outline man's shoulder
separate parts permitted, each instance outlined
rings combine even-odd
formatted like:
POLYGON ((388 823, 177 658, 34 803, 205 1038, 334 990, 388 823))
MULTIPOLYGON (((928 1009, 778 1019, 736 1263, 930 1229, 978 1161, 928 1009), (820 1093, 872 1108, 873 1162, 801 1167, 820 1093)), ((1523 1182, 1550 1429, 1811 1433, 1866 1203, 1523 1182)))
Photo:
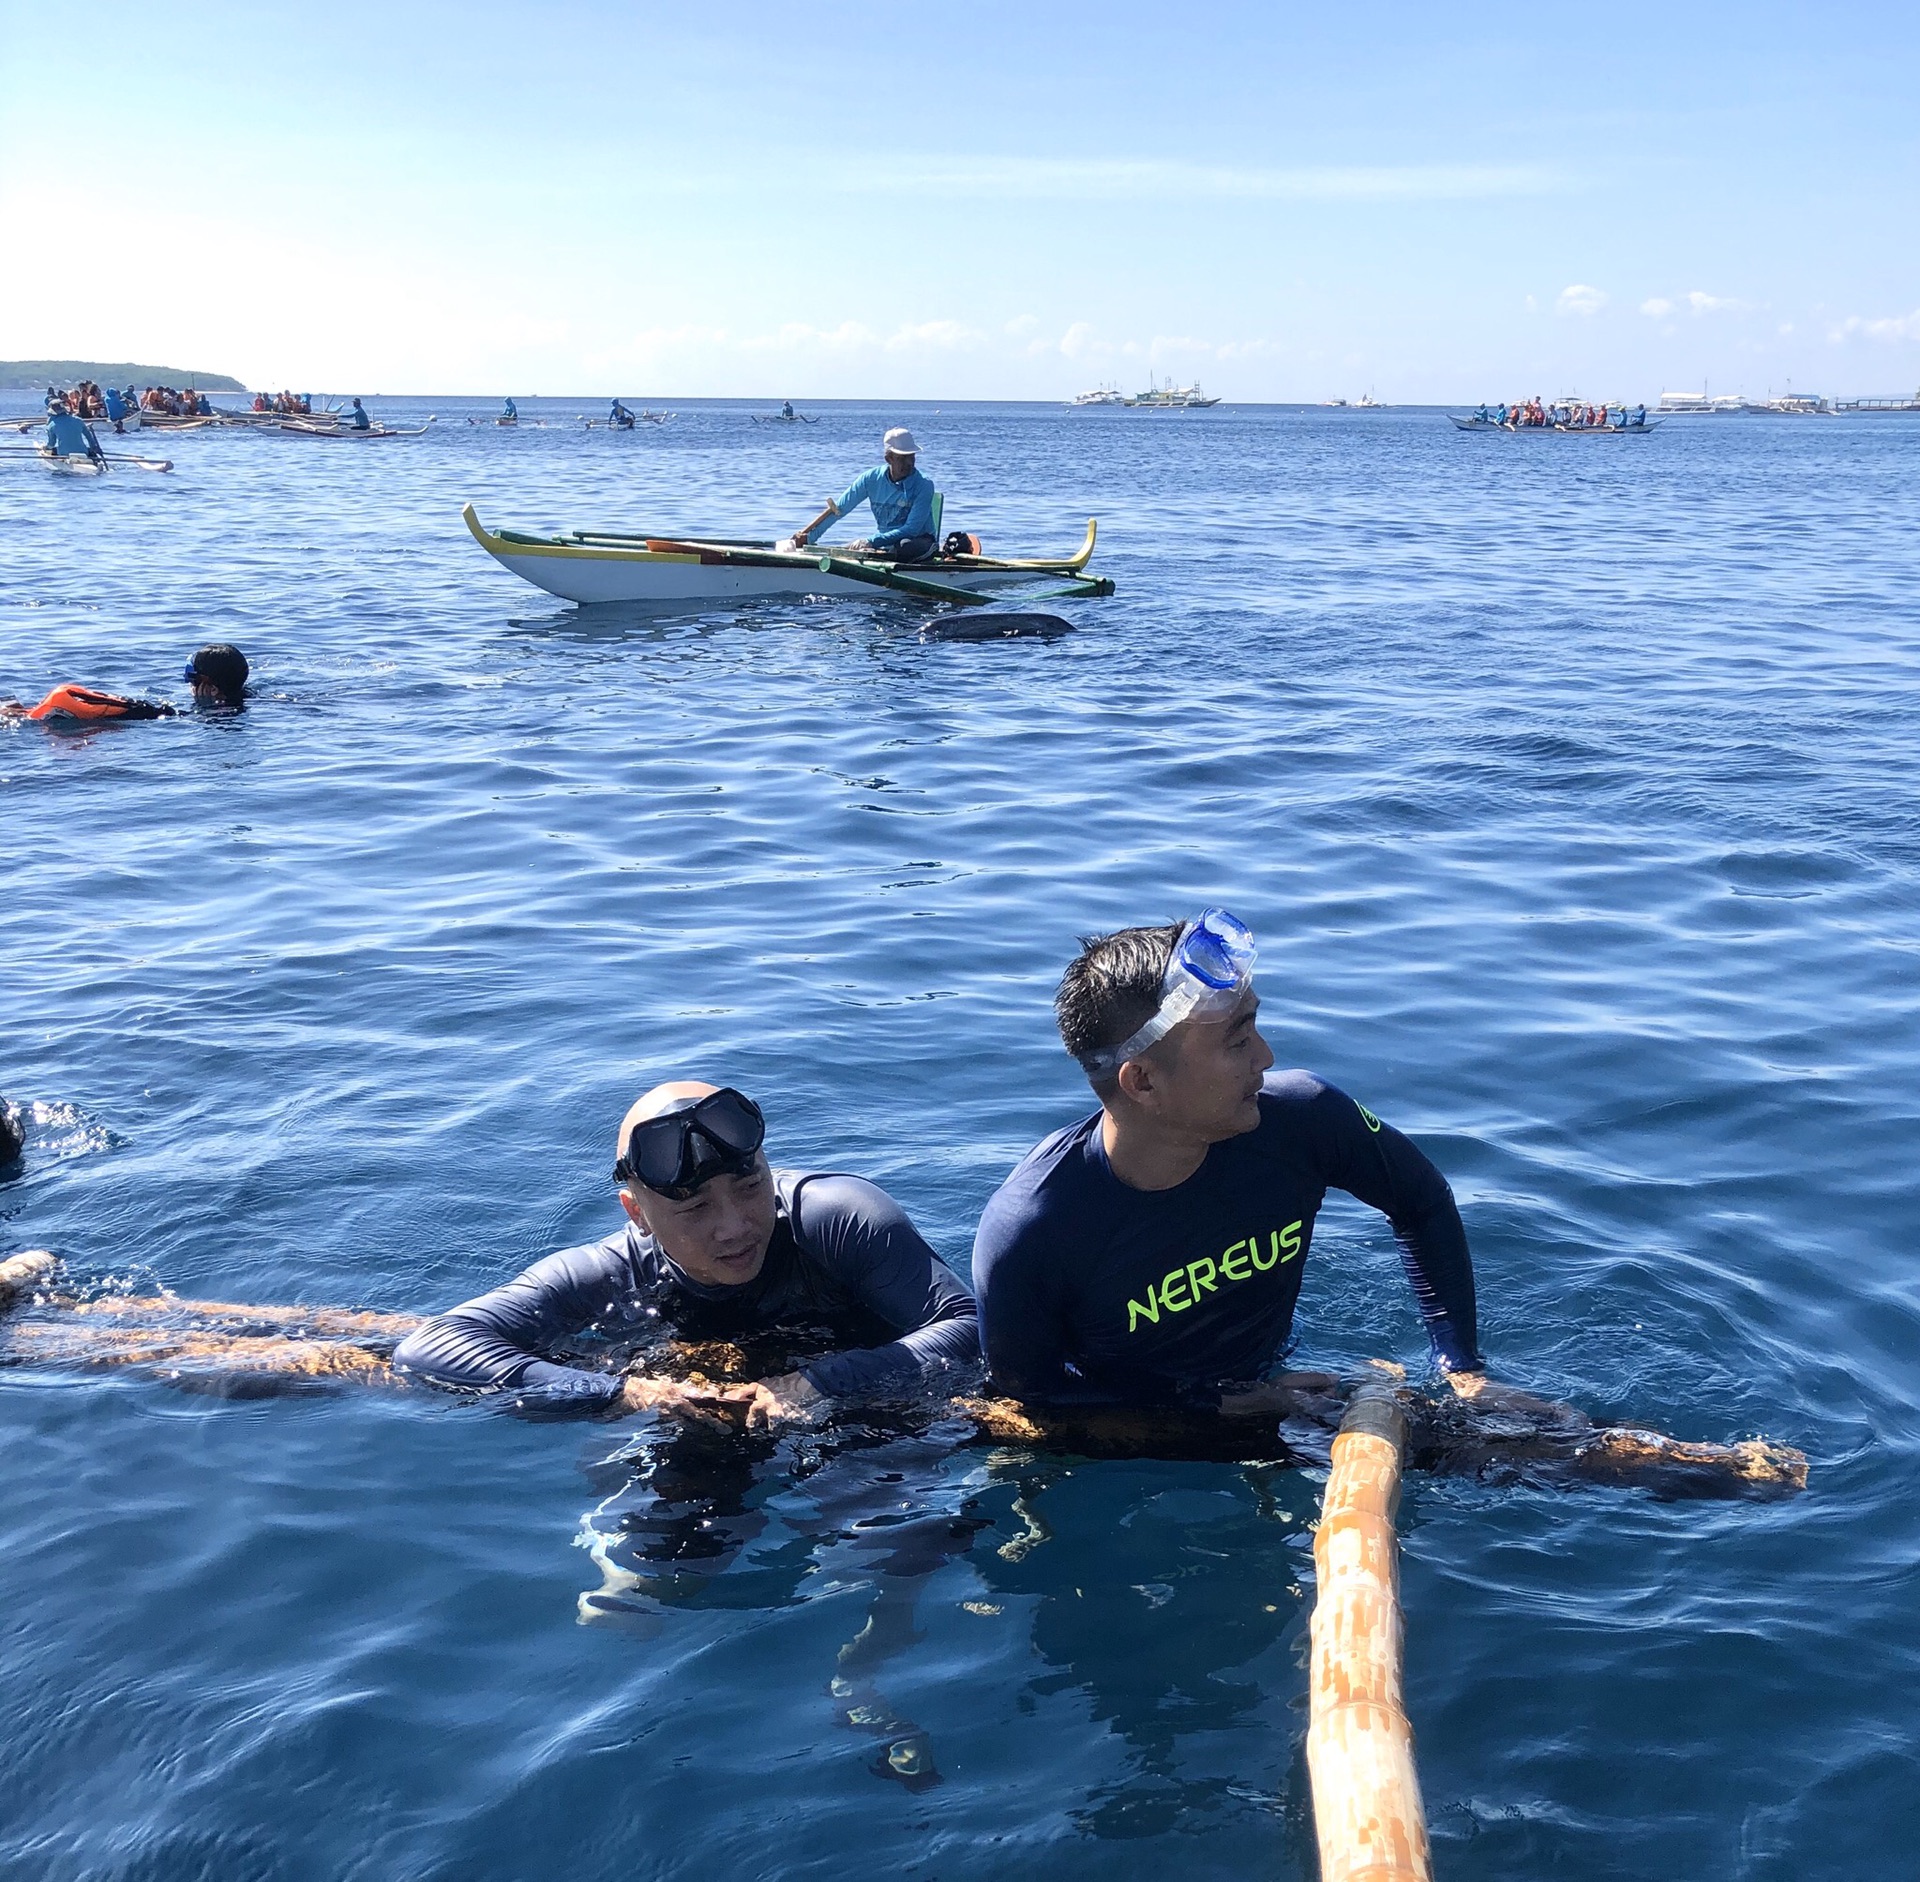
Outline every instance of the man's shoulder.
POLYGON ((541 1258, 525 1271, 523 1278, 539 1283, 584 1286, 611 1279, 642 1279, 645 1268, 644 1252, 652 1246, 627 1225, 596 1241, 561 1248, 541 1258))
POLYGON ((1336 1089, 1312 1072, 1302 1069, 1275 1070, 1268 1071, 1263 1080, 1259 1101, 1264 1115, 1284 1115, 1289 1111, 1315 1102, 1336 1089))
POLYGON ((1012 1247, 1025 1233, 1081 1200, 1093 1176, 1087 1151, 1091 1133, 1098 1125, 1101 1113, 1097 1112, 1048 1136, 1023 1158, 990 1198, 980 1223, 979 1248, 982 1252, 1012 1247))
POLYGON ((840 1171, 812 1171, 776 1168, 773 1174, 782 1209, 803 1241, 831 1227, 888 1226, 905 1218, 901 1205, 882 1187, 868 1179, 840 1171))

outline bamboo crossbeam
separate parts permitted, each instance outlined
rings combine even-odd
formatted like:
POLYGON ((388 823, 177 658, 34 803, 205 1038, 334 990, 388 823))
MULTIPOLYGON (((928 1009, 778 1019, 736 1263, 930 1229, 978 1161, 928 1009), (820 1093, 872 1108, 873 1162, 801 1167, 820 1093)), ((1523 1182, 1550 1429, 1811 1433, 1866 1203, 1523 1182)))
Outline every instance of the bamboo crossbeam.
MULTIPOLYGON (((424 1322, 419 1316, 333 1308, 197 1300, 168 1296, 78 1298, 54 1279, 58 1264, 43 1250, 0 1260, 0 1361, 80 1369, 129 1367, 250 1396, 332 1382, 384 1388, 404 1386, 387 1361, 395 1344, 424 1322)), ((1678 1440, 1657 1432, 1596 1424, 1573 1407, 1509 1393, 1495 1402, 1411 1397, 1401 1407, 1411 1424, 1400 1464, 1406 1469, 1538 1484, 1587 1484, 1640 1488, 1668 1498, 1765 1499, 1795 1495, 1807 1486, 1807 1459, 1791 1447, 1756 1438, 1730 1444, 1678 1440)), ((1288 1375, 1308 1386, 1289 1416, 1240 1417, 1173 1406, 1049 1406, 965 1394, 926 1409, 965 1421, 975 1441, 1104 1459, 1292 1463, 1321 1462, 1345 1391, 1328 1375, 1288 1375)), ((737 1383, 789 1370, 801 1354, 776 1333, 764 1350, 727 1343, 670 1342, 643 1355, 646 1369, 711 1384, 737 1383)))
POLYGON ((1405 1417, 1391 1388, 1368 1383, 1355 1390, 1336 1438, 1314 1549, 1318 1587, 1311 1627, 1310 1721, 1306 1745, 1323 1882, 1430 1882, 1430 1853, 1402 1687, 1403 1621, 1399 1601, 1394 1521, 1407 1434, 1405 1417))

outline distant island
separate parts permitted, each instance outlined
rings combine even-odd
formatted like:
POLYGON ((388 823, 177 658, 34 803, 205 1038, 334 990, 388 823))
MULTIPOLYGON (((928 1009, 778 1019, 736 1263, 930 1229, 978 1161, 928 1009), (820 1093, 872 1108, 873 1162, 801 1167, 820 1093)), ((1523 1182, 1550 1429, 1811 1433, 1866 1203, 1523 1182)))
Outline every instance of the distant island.
POLYGON ((158 385, 235 393, 247 390, 238 380, 225 375, 149 365, 68 360, 0 361, 0 389, 43 389, 50 384, 65 389, 83 379, 114 387, 158 385))

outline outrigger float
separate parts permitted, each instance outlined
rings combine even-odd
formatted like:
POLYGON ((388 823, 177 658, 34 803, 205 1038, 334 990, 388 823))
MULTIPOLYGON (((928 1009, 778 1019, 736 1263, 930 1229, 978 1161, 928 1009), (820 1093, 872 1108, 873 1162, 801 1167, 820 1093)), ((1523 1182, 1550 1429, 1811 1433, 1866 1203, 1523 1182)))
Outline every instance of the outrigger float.
POLYGON ((1049 598, 1112 595, 1112 581, 1086 575, 1098 532, 1092 519, 1077 553, 1060 559, 1003 559, 971 554, 943 555, 904 565, 880 558, 819 549, 784 550, 767 541, 670 537, 661 534, 578 531, 546 537, 484 526, 470 502, 461 514, 475 540, 507 570, 550 594, 581 604, 612 602, 697 602, 771 596, 833 595, 874 597, 883 591, 974 607, 1010 590, 1044 586, 1049 598))

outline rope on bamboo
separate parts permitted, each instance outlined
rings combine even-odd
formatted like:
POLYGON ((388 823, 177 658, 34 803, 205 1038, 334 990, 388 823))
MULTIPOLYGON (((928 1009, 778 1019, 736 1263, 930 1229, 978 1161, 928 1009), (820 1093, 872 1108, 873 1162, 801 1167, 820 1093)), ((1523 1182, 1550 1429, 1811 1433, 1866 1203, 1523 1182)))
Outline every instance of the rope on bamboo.
POLYGON ((1403 1619, 1399 1603, 1394 1522, 1406 1436, 1406 1418, 1390 1385, 1368 1383, 1355 1390, 1336 1439, 1314 1549, 1318 1592, 1311 1624, 1310 1723, 1306 1743, 1323 1882, 1430 1882, 1429 1846, 1402 1689, 1403 1619))

